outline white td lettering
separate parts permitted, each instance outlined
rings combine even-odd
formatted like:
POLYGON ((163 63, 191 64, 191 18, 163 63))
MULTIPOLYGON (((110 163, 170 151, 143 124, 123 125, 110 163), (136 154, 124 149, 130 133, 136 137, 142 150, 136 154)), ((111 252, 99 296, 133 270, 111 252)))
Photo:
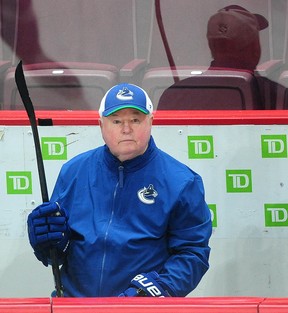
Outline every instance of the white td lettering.
POLYGON ((43 143, 48 146, 48 154, 54 156, 62 155, 64 153, 65 149, 65 147, 63 143, 61 142, 52 142, 47 141, 47 142, 43 143))
POLYGON ((265 139, 264 142, 267 142, 268 149, 268 153, 281 153, 283 152, 285 147, 284 144, 283 140, 277 139, 265 139))
POLYGON ((288 214, 286 209, 282 208, 266 208, 268 209, 266 210, 271 212, 271 216, 272 222, 283 222, 287 221, 288 217, 288 214))
POLYGON ((13 182, 13 189, 16 190, 25 190, 29 188, 29 179, 25 176, 9 176, 10 180, 11 178, 13 182))
POLYGON ((193 142, 195 146, 195 154, 209 154, 211 150, 211 145, 209 141, 207 140, 191 140, 191 142, 193 142))
POLYGON ((245 188, 249 186, 249 176, 245 174, 229 174, 229 177, 232 177, 232 180, 233 188, 245 188))

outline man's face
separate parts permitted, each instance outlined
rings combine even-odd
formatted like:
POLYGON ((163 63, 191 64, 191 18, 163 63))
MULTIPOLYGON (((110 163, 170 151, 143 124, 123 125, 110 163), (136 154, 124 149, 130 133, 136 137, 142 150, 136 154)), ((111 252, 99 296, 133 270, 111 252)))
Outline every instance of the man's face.
POLYGON ((153 115, 147 115, 135 109, 127 108, 128 109, 123 109, 116 112, 107 117, 102 117, 100 124, 103 139, 109 148, 112 154, 118 158, 122 162, 143 154, 147 148, 150 137, 153 118, 153 115))

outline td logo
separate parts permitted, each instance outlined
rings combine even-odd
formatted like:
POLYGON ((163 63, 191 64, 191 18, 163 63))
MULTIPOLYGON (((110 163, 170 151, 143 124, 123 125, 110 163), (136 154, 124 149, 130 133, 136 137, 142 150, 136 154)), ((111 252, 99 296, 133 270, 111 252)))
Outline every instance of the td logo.
POLYGON ((67 160, 67 141, 66 137, 42 137, 41 140, 42 151, 42 155, 44 160, 67 160))
POLYGON ((287 150, 287 139, 285 134, 281 135, 262 135, 261 137, 262 157, 263 158, 287 158, 288 155, 287 150))
POLYGON ((248 192, 252 192, 252 175, 251 170, 226 170, 226 188, 228 193, 248 192))
POLYGON ((16 172, 8 171, 10 172, 6 172, 6 178, 7 194, 32 194, 32 176, 31 172, 21 171, 23 172, 16 172))
POLYGON ((267 227, 271 227, 288 226, 288 204, 264 204, 265 216, 265 226, 267 227))
POLYGON ((188 136, 188 158, 191 159, 213 159, 214 157, 214 153, 213 136, 188 136))
POLYGON ((217 213, 216 204, 208 204, 208 206, 210 210, 211 215, 212 227, 217 227, 217 213))

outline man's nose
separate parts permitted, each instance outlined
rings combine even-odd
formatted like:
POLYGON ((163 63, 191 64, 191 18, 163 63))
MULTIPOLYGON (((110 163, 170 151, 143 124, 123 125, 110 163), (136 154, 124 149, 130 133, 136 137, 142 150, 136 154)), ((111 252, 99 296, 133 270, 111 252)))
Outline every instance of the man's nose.
POLYGON ((131 132, 131 126, 129 122, 128 121, 124 121, 123 124, 122 129, 123 133, 127 133, 131 132))

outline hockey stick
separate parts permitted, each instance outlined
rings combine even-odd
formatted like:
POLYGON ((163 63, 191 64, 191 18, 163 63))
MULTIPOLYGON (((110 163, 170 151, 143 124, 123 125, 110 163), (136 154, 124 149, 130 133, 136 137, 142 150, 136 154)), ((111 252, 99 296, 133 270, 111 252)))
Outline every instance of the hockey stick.
MULTIPOLYGON (((18 90, 28 116, 32 130, 34 140, 35 148, 38 170, 40 184, 42 197, 42 202, 48 202, 49 200, 47 185, 44 166, 41 150, 36 118, 34 109, 33 104, 30 98, 23 71, 22 62, 21 60, 16 68, 15 73, 15 79, 18 90)), ((50 255, 52 266, 52 268, 57 297, 63 297, 63 286, 62 286, 60 273, 56 249, 53 247, 50 251, 50 255)))

